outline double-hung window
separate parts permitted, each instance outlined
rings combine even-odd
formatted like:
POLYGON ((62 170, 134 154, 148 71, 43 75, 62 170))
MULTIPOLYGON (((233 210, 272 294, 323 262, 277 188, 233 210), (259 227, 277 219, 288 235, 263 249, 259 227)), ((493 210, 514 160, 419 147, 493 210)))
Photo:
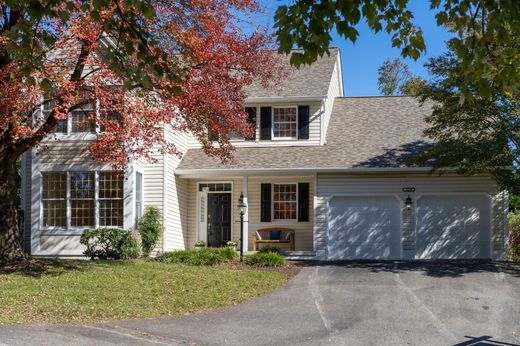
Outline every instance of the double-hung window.
POLYGON ((123 227, 124 215, 124 179, 122 175, 117 175, 113 172, 46 172, 42 173, 42 227, 49 227, 81 229, 99 227, 123 227))
POLYGON ((297 120, 298 122, 297 107, 273 107, 273 122, 272 120, 273 138, 276 139, 297 139, 298 135, 297 133, 298 127, 297 120))
POLYGON ((116 175, 111 172, 99 172, 99 220, 100 226, 123 226, 123 186, 124 181, 122 175, 116 175))
MULTIPOLYGON (((96 107, 94 103, 87 103, 76 108, 71 111, 69 117, 65 119, 61 119, 57 121, 57 124, 54 130, 55 133, 64 134, 87 133, 95 133, 96 131, 95 125, 96 107)), ((56 104, 56 102, 51 100, 43 104, 42 113, 45 119, 49 116, 56 104)), ((51 97, 51 95, 47 95, 47 97, 51 97)))
POLYGON ((67 177, 66 173, 43 173, 42 179, 43 189, 42 199, 43 219, 43 223, 44 227, 66 227, 67 209, 67 177))
POLYGON ((273 218, 276 220, 286 220, 297 219, 297 184, 273 184, 273 218))
POLYGON ((70 190, 71 226, 76 227, 95 227, 95 210, 94 201, 95 187, 94 172, 70 172, 70 190))

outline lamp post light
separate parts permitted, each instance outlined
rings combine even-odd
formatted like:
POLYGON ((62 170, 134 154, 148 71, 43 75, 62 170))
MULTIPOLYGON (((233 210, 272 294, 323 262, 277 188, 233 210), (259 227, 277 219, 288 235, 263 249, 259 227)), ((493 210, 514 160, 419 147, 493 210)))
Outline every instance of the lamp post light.
POLYGON ((244 230, 244 215, 247 208, 247 206, 244 202, 244 197, 242 191, 241 194, 239 198, 238 205, 237 205, 240 210, 240 262, 244 261, 243 260, 244 230))
POLYGON ((405 204, 406 210, 410 211, 412 207, 413 203, 413 201, 409 194, 405 201, 405 204))

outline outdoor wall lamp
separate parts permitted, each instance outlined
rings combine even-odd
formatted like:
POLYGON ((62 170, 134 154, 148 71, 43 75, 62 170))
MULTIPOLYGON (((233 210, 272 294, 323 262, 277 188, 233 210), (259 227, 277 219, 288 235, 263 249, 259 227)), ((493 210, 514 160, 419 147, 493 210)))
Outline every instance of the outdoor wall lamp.
POLYGON ((244 202, 244 198, 243 193, 242 191, 238 202, 237 208, 238 207, 240 211, 240 262, 244 261, 243 260, 244 236, 244 215, 246 211, 248 205, 244 202))
POLYGON ((411 210, 413 203, 413 201, 409 194, 405 201, 405 206, 407 211, 411 210))

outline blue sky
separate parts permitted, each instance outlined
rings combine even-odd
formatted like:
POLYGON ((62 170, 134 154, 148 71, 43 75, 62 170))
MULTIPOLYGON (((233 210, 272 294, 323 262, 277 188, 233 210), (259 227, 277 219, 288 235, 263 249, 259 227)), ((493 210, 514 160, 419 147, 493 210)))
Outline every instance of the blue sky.
MULTIPOLYGON (((386 58, 394 59, 400 56, 400 49, 392 48, 390 36, 384 32, 374 34, 363 22, 357 28, 360 33, 358 40, 354 44, 334 33, 333 38, 333 45, 340 48, 342 59, 343 78, 346 96, 356 96, 379 95, 377 84, 377 70, 386 58)), ((437 26, 435 19, 435 11, 430 10, 429 5, 430 1, 424 0, 410 0, 409 8, 415 16, 414 22, 422 28, 427 48, 427 52, 416 61, 409 59, 405 60, 413 73, 428 80, 428 72, 423 66, 428 59, 441 54, 445 49, 445 43, 451 35, 444 29, 437 26)), ((265 13, 258 18, 261 24, 272 27, 274 13, 277 7, 288 1, 259 0, 265 9, 265 13)))

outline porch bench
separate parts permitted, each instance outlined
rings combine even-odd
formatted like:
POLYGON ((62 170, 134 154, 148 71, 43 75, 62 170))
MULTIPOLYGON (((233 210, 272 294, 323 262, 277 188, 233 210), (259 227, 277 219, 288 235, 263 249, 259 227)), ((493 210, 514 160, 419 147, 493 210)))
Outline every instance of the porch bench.
POLYGON ((295 241, 295 234, 294 230, 288 228, 278 227, 268 228, 260 229, 255 232, 255 238, 253 241, 253 251, 257 251, 258 247, 258 244, 289 244, 291 250, 295 249, 294 245, 295 241), (276 234, 276 239, 272 239, 274 234, 276 234))

